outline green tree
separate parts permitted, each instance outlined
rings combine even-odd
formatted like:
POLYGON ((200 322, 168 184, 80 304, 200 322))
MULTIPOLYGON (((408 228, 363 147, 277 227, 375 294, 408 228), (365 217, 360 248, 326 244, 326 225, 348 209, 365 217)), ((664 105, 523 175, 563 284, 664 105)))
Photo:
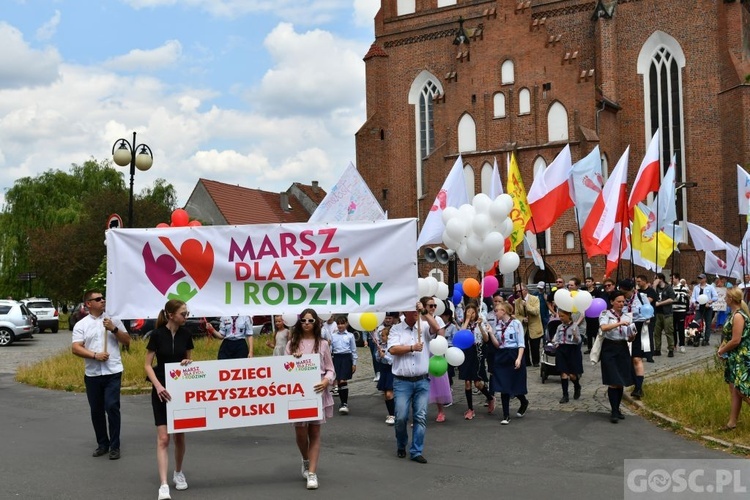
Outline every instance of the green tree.
MULTIPOLYGON (((0 284, 4 293, 19 297, 28 294, 28 283, 17 281, 21 272, 36 271, 37 279, 32 282, 32 295, 43 294, 57 300, 78 301, 86 285, 105 259, 106 249, 104 242, 107 219, 114 213, 127 214, 129 198, 122 170, 112 167, 108 161, 99 163, 92 159, 81 165, 73 165, 68 173, 53 169, 34 178, 27 177, 18 180, 6 195, 6 204, 0 216, 0 284)), ((135 226, 140 227, 154 227, 158 222, 167 221, 176 203, 176 194, 173 186, 160 178, 152 188, 146 189, 134 199, 135 226)))

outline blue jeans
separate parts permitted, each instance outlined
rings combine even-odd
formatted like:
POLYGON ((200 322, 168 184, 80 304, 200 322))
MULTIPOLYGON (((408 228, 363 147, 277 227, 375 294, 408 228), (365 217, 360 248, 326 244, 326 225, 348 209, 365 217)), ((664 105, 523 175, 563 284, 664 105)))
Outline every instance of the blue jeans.
POLYGON ((399 379, 394 377, 395 421, 395 432, 398 449, 405 449, 408 442, 407 424, 409 419, 410 407, 413 414, 412 444, 409 450, 411 458, 422 455, 426 425, 426 419, 429 396, 429 382, 427 378, 414 382, 399 379))
POLYGON ((120 393, 122 372, 114 374, 92 377, 84 376, 87 396, 90 407, 91 418, 97 441, 97 448, 110 449, 120 449, 120 429, 121 425, 120 404, 120 393), (109 423, 109 434, 107 430, 107 419, 109 423))

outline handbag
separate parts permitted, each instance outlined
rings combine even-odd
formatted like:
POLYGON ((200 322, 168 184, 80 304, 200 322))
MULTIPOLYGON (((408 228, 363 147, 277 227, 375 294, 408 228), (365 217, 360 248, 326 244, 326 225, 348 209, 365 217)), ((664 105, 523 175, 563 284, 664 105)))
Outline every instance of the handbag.
POLYGON ((597 364, 599 362, 604 336, 600 329, 593 343, 592 347, 590 351, 590 360, 593 365, 597 364))

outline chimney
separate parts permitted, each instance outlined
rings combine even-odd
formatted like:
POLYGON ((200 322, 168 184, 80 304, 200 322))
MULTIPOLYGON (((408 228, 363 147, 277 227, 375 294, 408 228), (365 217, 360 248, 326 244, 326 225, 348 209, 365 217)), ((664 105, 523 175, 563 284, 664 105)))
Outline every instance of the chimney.
POLYGON ((290 210, 289 201, 289 197, 288 192, 284 191, 285 192, 280 192, 280 203, 281 209, 285 212, 289 212, 290 210))
POLYGON ((317 180, 313 180, 312 183, 312 190, 315 194, 319 193, 319 184, 317 180))

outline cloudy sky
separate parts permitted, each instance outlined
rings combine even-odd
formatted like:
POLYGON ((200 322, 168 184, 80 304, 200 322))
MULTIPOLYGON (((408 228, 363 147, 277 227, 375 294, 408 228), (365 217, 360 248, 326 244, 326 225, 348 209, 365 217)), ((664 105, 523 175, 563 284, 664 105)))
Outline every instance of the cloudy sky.
POLYGON ((319 181, 328 190, 349 162, 355 160, 354 134, 364 121, 364 64, 362 59, 373 40, 373 19, 381 0, 10 0, 2 0, 0 23, 0 197, 20 177, 36 175, 50 169, 68 170, 71 164, 110 158, 114 140, 138 132, 138 143, 147 143, 156 156, 151 171, 135 173, 136 193, 161 176, 177 187, 180 205, 186 202, 199 177, 271 191, 285 190, 293 182, 319 181))

